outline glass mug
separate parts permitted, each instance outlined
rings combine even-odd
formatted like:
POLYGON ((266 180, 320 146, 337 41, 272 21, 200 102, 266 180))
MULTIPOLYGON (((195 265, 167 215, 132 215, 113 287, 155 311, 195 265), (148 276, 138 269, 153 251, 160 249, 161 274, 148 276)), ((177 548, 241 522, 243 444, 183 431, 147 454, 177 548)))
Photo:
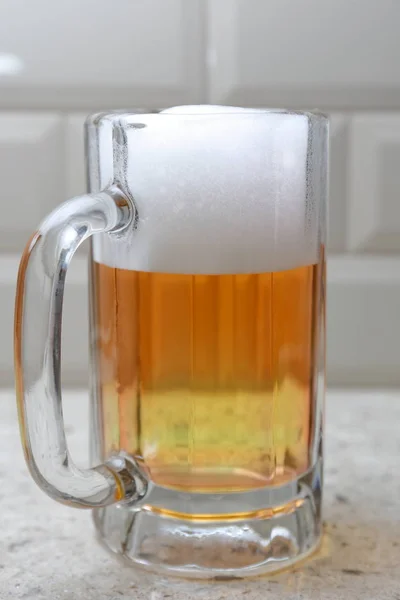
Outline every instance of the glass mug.
POLYGON ((199 577, 255 575, 287 566, 313 552, 321 537, 322 444, 325 355, 325 255, 327 176, 327 120, 322 114, 218 107, 179 107, 151 114, 117 112, 89 117, 86 124, 89 194, 69 200, 50 214, 32 237, 21 259, 16 302, 15 335, 16 377, 21 433, 27 463, 34 479, 50 497, 72 506, 93 508, 96 529, 107 547, 136 564, 157 572, 199 577), (90 279, 91 469, 80 469, 72 462, 65 439, 60 381, 61 328, 64 285, 69 264, 78 246, 91 236, 90 279))

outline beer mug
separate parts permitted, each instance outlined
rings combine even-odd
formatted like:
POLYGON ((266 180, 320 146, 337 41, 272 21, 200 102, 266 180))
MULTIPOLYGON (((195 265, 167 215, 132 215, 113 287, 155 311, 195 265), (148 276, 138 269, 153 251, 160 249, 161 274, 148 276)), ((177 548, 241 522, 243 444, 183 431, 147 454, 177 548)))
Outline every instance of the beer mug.
POLYGON ((257 110, 216 107, 178 107, 156 113, 120 112, 90 116, 86 124, 89 193, 65 202, 47 217, 29 241, 21 261, 17 288, 15 330, 16 381, 22 440, 28 467, 37 484, 52 498, 72 506, 93 508, 96 531, 105 545, 138 566, 161 573, 193 577, 243 577, 283 568, 313 552, 321 537, 322 448, 324 383, 326 197, 327 193, 327 119, 320 114, 279 110, 257 110), (90 339, 91 469, 76 467, 68 451, 64 429, 60 380, 63 295, 68 267, 78 246, 90 237, 90 339))

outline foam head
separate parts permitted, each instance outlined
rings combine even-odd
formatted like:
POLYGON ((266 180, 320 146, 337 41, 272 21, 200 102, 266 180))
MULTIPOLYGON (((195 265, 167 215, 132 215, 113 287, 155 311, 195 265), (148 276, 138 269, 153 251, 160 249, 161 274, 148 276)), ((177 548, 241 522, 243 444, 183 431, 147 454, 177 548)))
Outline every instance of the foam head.
POLYGON ((228 273, 276 271, 317 262, 320 242, 321 208, 325 191, 324 173, 326 126, 315 128, 320 120, 307 114, 207 106, 203 107, 175 107, 156 114, 119 116, 117 125, 124 135, 114 135, 113 164, 114 178, 121 181, 135 203, 138 215, 136 226, 121 236, 103 235, 94 240, 95 259, 111 266, 147 271, 189 273, 228 273))

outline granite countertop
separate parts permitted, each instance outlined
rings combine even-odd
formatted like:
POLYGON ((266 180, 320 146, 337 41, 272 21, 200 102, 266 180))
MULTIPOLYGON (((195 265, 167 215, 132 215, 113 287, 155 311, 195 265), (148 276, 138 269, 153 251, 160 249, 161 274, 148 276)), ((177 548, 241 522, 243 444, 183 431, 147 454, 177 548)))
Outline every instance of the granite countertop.
MULTIPOLYGON (((0 399, 0 600, 32 599, 39 600, 122 600, 130 598, 141 600, 185 600, 193 598, 216 600, 257 599, 324 600, 359 599, 400 600, 400 392, 340 391, 328 393, 324 513, 325 535, 321 550, 305 564, 280 575, 236 582, 202 583, 160 579, 139 573, 121 564, 97 543, 89 512, 69 508, 58 504, 46 497, 31 480, 24 463, 20 446, 13 392, 2 391, 0 399)), ((64 398, 65 416, 71 452, 83 465, 87 457, 87 395, 83 392, 67 392, 64 398)))

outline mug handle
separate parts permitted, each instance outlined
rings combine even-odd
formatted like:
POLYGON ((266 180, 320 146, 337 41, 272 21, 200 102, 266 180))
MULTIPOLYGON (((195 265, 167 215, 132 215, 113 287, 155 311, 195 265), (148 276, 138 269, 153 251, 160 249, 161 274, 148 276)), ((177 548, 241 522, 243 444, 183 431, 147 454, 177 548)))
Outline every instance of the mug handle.
POLYGON ((60 502, 79 507, 100 507, 124 500, 134 501, 143 497, 147 487, 146 480, 133 461, 124 456, 117 455, 101 465, 88 469, 78 468, 71 459, 66 442, 62 405, 62 398, 60 381, 62 312, 65 280, 69 263, 80 244, 92 235, 101 232, 117 234, 132 222, 133 206, 118 188, 73 198, 57 208, 47 217, 28 243, 22 256, 18 276, 15 310, 15 368, 17 400, 21 435, 26 462, 34 480, 49 496, 60 502))

